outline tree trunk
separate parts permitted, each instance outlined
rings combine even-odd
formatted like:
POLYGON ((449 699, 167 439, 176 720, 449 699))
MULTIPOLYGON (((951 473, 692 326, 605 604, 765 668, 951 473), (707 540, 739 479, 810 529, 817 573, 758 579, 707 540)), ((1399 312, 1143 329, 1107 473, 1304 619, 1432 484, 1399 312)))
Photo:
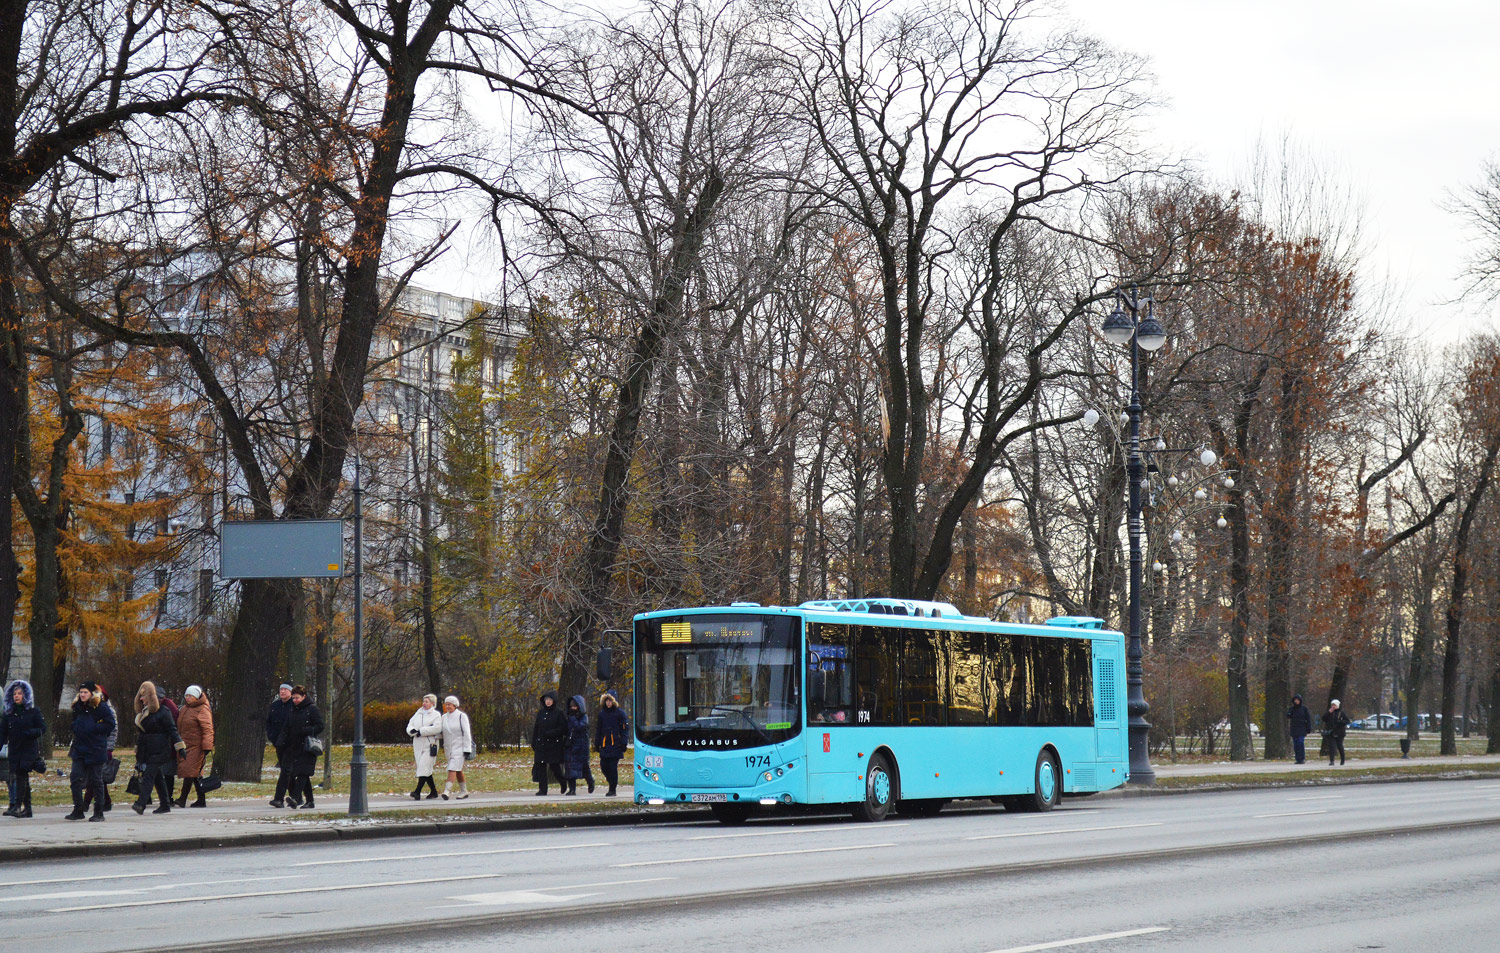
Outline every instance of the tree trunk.
POLYGON ((260 782, 265 743, 265 716, 280 681, 275 673, 283 642, 293 624, 296 579, 247 579, 242 581, 240 605, 230 640, 223 697, 216 725, 215 765, 223 765, 221 776, 226 780, 260 782))
POLYGON ((1440 753, 1446 755, 1457 754, 1453 717, 1455 712, 1461 651, 1461 636, 1469 572, 1469 547, 1473 524, 1480 504, 1489 487, 1497 457, 1500 453, 1500 425, 1496 425, 1489 439, 1475 484, 1464 507, 1454 542, 1452 578, 1445 617, 1446 637, 1443 671, 1441 709, 1442 715, 1440 753))

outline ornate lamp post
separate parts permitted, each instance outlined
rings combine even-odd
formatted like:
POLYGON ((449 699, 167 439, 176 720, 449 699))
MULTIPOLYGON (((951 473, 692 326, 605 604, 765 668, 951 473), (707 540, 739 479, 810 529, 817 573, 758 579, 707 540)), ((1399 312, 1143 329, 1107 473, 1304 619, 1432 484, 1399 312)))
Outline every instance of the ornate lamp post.
POLYGON ((1112 343, 1129 347, 1131 361, 1130 402, 1126 410, 1128 421, 1127 471, 1129 488, 1128 507, 1128 531, 1130 556, 1127 667, 1127 698, 1130 784, 1152 786, 1157 778, 1149 760, 1148 744, 1149 724, 1144 717, 1149 709, 1143 691, 1141 596, 1143 569, 1142 538, 1143 533, 1142 498, 1145 470, 1140 444, 1140 420, 1139 367, 1141 351, 1155 352, 1167 341, 1165 329, 1152 313, 1153 302, 1150 297, 1142 298, 1133 286, 1127 295, 1123 290, 1116 293, 1116 307, 1102 325, 1101 332, 1112 343))

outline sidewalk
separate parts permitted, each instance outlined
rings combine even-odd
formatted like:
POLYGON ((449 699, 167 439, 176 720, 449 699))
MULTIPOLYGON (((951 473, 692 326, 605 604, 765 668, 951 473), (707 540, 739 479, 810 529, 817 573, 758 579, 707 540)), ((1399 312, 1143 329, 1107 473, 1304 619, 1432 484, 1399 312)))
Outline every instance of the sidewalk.
MULTIPOLYGON (((641 808, 633 804, 633 788, 623 785, 614 799, 598 793, 539 798, 529 791, 477 794, 464 801, 415 801, 400 795, 370 795, 371 812, 412 814, 412 820, 347 817, 347 796, 318 796, 316 818, 298 811, 271 808, 264 800, 211 798, 205 809, 173 809, 169 815, 134 815, 122 791, 106 822, 66 821, 67 806, 45 807, 29 820, 0 818, 0 861, 191 850, 210 848, 494 831, 663 822, 710 816, 701 808, 641 808), (544 804, 565 805, 576 810, 556 813, 529 812, 524 809, 544 804), (481 814, 481 809, 505 806, 517 809, 515 814, 481 814)), ((1369 770, 1402 766, 1482 773, 1500 778, 1500 755, 1364 759, 1333 767, 1315 759, 1301 766, 1283 760, 1154 766, 1158 780, 1203 778, 1203 787, 1174 787, 1171 792, 1148 788, 1126 789, 1133 796, 1291 783, 1339 784, 1369 780, 1369 770)))

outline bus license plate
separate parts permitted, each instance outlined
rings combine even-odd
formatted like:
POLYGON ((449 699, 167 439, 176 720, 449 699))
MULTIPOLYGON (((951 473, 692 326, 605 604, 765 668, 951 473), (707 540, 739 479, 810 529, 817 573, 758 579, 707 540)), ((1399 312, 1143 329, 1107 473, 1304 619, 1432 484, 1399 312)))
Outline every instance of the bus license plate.
POLYGON ((705 803, 728 802, 728 795, 721 793, 705 793, 703 794, 693 794, 689 797, 690 802, 705 803))

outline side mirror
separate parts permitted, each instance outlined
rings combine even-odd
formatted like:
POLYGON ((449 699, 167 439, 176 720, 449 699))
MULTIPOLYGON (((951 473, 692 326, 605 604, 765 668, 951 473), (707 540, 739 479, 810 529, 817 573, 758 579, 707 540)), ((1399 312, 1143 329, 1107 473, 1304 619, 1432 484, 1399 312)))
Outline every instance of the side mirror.
POLYGON ((603 647, 598 652, 596 667, 596 675, 599 681, 608 681, 612 676, 612 660, 613 650, 609 647, 603 647))

